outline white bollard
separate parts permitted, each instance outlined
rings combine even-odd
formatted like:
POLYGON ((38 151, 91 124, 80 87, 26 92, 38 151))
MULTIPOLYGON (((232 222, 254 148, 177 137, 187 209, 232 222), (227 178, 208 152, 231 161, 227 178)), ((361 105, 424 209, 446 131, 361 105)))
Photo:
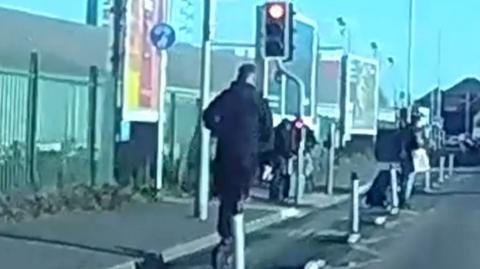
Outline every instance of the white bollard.
POLYGON ((454 168, 454 156, 455 158, 454 154, 449 154, 449 167, 448 176, 451 177, 453 176, 454 168))
MULTIPOLYGON (((428 193, 432 191, 431 182, 431 170, 429 170, 425 172, 425 175, 424 190, 427 194, 428 193)), ((412 184, 412 188, 413 190, 413 186, 412 184)))
POLYGON ((445 164, 445 156, 441 156, 439 162, 439 183, 444 183, 445 179, 444 181, 445 174, 444 172, 445 164))
POLYGON ((309 261, 304 267, 304 269, 318 269, 326 267, 327 264, 325 260, 311 260, 313 261, 309 261))
POLYGON ((295 202, 298 206, 302 203, 305 189, 306 178, 305 173, 305 155, 306 133, 306 129, 302 127, 300 131, 301 138, 299 147, 298 151, 296 172, 295 191, 295 202))
POLYGON ((397 215, 399 212, 399 205, 398 188, 397 171, 392 165, 390 168, 391 189, 392 201, 391 209, 390 211, 391 215, 397 215))
POLYGON ((353 244, 357 243, 361 239, 360 230, 360 200, 359 183, 359 179, 357 173, 351 173, 351 185, 352 183, 351 192, 351 207, 350 216, 351 228, 350 233, 348 239, 348 243, 353 244))
POLYGON ((328 156, 327 177, 326 192, 328 195, 332 195, 334 190, 334 165, 335 167, 334 161, 335 159, 336 129, 334 124, 332 124, 330 130, 330 146, 328 150, 328 156))
POLYGON ((242 213, 241 213, 234 215, 232 225, 233 225, 234 241, 234 269, 245 269, 245 239, 244 218, 244 214, 242 213))

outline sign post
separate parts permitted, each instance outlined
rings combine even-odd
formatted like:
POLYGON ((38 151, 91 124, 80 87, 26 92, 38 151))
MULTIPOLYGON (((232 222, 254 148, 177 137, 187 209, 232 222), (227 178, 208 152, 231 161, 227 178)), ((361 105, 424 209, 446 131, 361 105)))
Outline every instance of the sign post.
MULTIPOLYGON (((158 72, 161 72, 162 69, 166 67, 166 55, 165 51, 173 45, 175 41, 176 37, 173 27, 167 24, 163 23, 159 23, 153 27, 150 33, 150 39, 153 45, 158 51, 162 56, 158 66, 158 72)), ((157 190, 163 189, 163 179, 162 181, 163 173, 163 157, 164 135, 164 106, 163 104, 165 92, 161 89, 165 87, 160 87, 158 92, 157 111, 158 115, 157 130, 157 144, 156 183, 155 185, 157 190)))

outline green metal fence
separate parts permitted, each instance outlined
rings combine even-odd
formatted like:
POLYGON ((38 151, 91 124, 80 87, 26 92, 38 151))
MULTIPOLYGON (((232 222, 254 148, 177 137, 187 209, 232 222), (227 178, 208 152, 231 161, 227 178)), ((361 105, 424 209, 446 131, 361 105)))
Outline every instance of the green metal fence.
POLYGON ((37 54, 32 52, 30 70, 24 71, 0 69, 0 191, 7 192, 26 188, 45 189, 71 183, 86 183, 95 184, 97 178, 110 181, 113 162, 113 121, 114 99, 108 81, 99 81, 97 68, 91 67, 90 77, 68 77, 54 76, 41 73, 37 54))

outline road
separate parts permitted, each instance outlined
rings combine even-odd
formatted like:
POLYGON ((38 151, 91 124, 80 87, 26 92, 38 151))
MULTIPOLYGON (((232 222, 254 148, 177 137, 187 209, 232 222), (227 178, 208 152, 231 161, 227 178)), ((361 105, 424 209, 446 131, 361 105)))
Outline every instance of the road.
MULTIPOLYGON (((329 268, 394 269, 409 269, 413 268, 432 269, 464 269, 480 268, 480 255, 478 255, 478 245, 480 241, 480 190, 480 180, 477 175, 458 175, 433 194, 421 194, 414 196, 413 210, 404 211, 397 217, 391 217, 384 227, 378 227, 367 221, 362 222, 362 239, 360 243, 351 246, 346 244, 345 232, 348 226, 348 204, 343 204, 317 213, 305 219, 295 220, 268 228, 247 238, 247 269, 291 269, 302 268, 306 262, 312 259, 325 259, 329 268)), ((202 253, 177 261, 169 267, 175 269, 209 269, 209 250, 202 253)), ((364 218, 371 216, 366 212, 364 218)))

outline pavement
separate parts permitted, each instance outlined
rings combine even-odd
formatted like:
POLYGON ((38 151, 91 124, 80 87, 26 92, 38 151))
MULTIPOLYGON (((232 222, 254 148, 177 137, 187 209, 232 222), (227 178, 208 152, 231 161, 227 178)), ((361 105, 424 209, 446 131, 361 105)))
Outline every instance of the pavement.
MULTIPOLYGON (((216 205, 210 205, 210 217, 206 222, 201 222, 192 217, 191 204, 176 202, 165 202, 150 204, 132 204, 118 211, 109 212, 73 213, 54 216, 25 223, 10 225, 4 225, 0 227, 0 268, 32 268, 34 264, 37 269, 97 269, 107 268, 130 261, 141 256, 146 252, 165 252, 167 258, 175 258, 182 255, 178 250, 189 251, 197 251, 195 243, 198 244, 198 240, 214 233, 216 221, 216 205), (28 254, 28 260, 22 257, 28 254)), ((249 207, 246 211, 246 220, 250 225, 257 226, 272 219, 279 220, 282 216, 278 216, 278 210, 265 208, 253 208, 249 207)))
MULTIPOLYGON (((216 202, 211 203, 209 209, 209 219, 203 223, 192 216, 192 200, 165 197, 161 202, 150 204, 131 204, 120 210, 109 212, 84 212, 68 213, 40 218, 30 222, 15 224, 0 224, 0 268, 31 269, 127 269, 134 268, 134 263, 149 253, 161 253, 166 263, 201 251, 217 244, 219 239, 215 231, 217 206, 216 202)), ((348 193, 343 192, 337 195, 329 196, 318 193, 306 195, 303 206, 297 208, 267 203, 262 198, 266 195, 257 192, 256 196, 246 207, 245 219, 247 232, 252 233, 292 218, 302 218, 318 210, 346 201, 349 197, 348 193)), ((368 187, 368 179, 363 186, 364 192, 368 187)))
MULTIPOLYGON (((246 260, 248 269, 301 269, 310 260, 326 260, 327 268, 396 269, 409 269, 413 268, 432 269, 464 269, 480 268, 480 260, 477 247, 480 239, 480 230, 478 226, 480 219, 480 212, 478 208, 480 201, 480 182, 477 175, 467 174, 456 174, 448 179, 442 187, 429 194, 419 192, 412 198, 413 209, 401 211, 400 215, 389 217, 387 223, 383 226, 374 225, 368 217, 378 212, 366 209, 362 210, 361 239, 358 244, 347 244, 349 203, 342 203, 310 215, 302 219, 292 219, 269 227, 247 236, 246 260)), ((170 269, 209 269, 210 248, 202 252, 177 260, 170 264, 170 269)), ((420 190, 423 182, 419 179, 417 190, 420 190)))

